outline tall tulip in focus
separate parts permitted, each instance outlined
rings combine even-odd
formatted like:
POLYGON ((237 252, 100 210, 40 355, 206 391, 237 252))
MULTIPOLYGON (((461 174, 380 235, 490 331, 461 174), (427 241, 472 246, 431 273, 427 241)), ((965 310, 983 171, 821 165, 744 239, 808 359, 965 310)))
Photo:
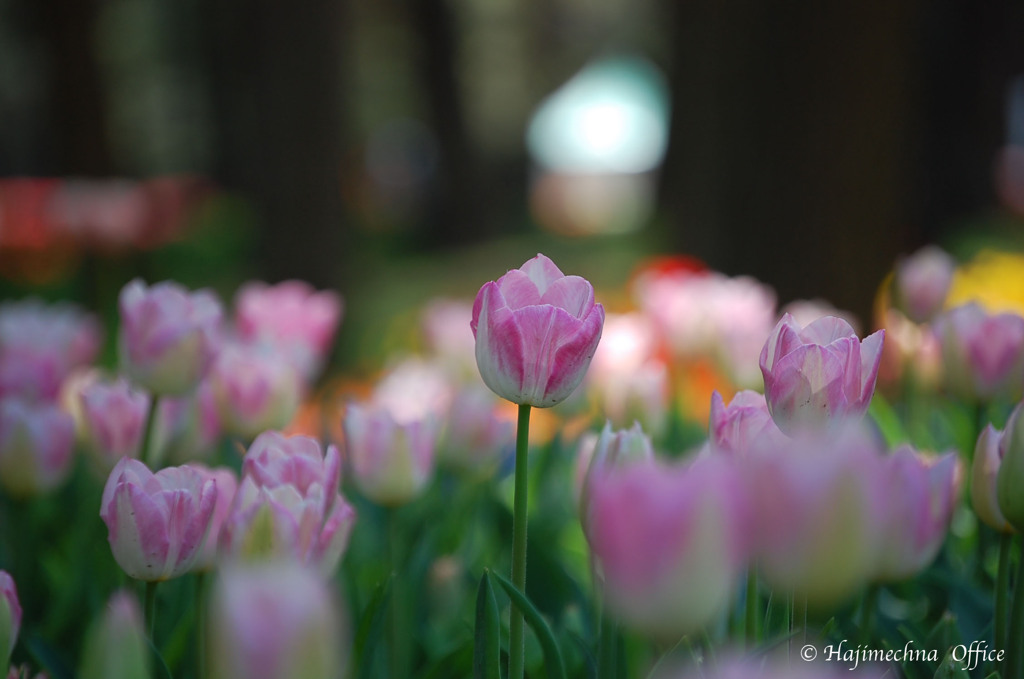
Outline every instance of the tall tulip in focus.
MULTIPOLYGON (((500 396, 519 405, 515 473, 512 582, 521 591, 525 591, 526 575, 527 478, 528 435, 530 406, 551 407, 566 399, 581 382, 598 346, 605 317, 603 305, 595 303, 593 285, 579 276, 565 276, 549 258, 539 254, 522 266, 481 287, 474 302, 471 326, 475 336, 477 365, 484 383, 500 396)), ((513 605, 510 620, 509 679, 520 679, 524 676, 525 638, 522 612, 513 605)))
POLYGON ((861 417, 867 409, 874 391, 884 338, 884 330, 880 330, 861 341, 847 321, 834 317, 823 317, 802 328, 798 326, 790 315, 786 313, 778 323, 761 351, 760 362, 768 408, 781 431, 791 434, 805 427, 817 428, 831 425, 847 417, 861 417))

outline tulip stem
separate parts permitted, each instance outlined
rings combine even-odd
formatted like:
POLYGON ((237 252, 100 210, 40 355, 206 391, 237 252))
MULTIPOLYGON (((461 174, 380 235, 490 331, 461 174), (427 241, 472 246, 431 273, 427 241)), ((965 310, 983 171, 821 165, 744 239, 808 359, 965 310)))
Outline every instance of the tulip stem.
POLYGON ((207 613, 205 605, 205 596, 207 576, 206 572, 201 572, 196 575, 195 588, 196 637, 197 661, 197 679, 206 679, 206 645, 207 623, 207 613))
POLYGON ((1012 533, 1000 532, 999 555, 997 577, 995 592, 994 649, 1006 649, 1007 608, 1009 593, 1009 581, 1010 561, 1012 542, 1012 533))
POLYGON ((748 649, 753 649, 758 643, 759 602, 758 593, 758 580, 756 570, 754 566, 750 566, 748 570, 746 585, 745 618, 745 636, 748 649))
POLYGON ((408 660, 409 656, 407 642, 409 637, 405 625, 405 613, 403 605, 404 588, 400 587, 403 581, 402 572, 402 534, 397 507, 389 507, 387 511, 388 533, 388 553, 393 576, 391 596, 392 676, 397 677, 404 677, 409 676, 408 660))
POLYGON ((1005 647, 1007 654, 1003 675, 1007 679, 1019 679, 1021 672, 1021 653, 1024 649, 1024 584, 1024 558, 1020 558, 1014 585, 1014 593, 1010 618, 1010 623, 1008 635, 1005 640, 1005 647))
POLYGON ((870 643, 874 624, 879 593, 879 586, 875 584, 871 584, 868 588, 864 595, 861 607, 860 638, 860 644, 867 645, 870 643))
POLYGON ((143 462, 154 471, 156 462, 155 457, 154 442, 156 417, 160 398, 158 394, 153 394, 151 397, 141 444, 140 455, 143 462))
MULTIPOLYGON (((528 495, 528 440, 531 405, 521 404, 518 411, 514 488, 512 582, 515 587, 525 594, 526 586, 528 495)), ((523 613, 513 602, 510 613, 509 672, 508 679, 523 679, 525 671, 525 630, 523 613)))
POLYGON ((150 640, 155 648, 155 627, 156 595, 157 581, 146 581, 144 599, 144 618, 150 640))

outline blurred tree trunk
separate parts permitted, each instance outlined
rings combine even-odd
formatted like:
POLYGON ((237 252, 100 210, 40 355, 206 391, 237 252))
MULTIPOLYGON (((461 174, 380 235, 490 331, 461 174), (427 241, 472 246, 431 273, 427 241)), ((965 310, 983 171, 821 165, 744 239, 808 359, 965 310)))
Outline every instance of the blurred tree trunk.
POLYGON ((51 138, 40 140, 49 147, 39 149, 39 157, 45 159, 33 170, 52 175, 107 176, 113 172, 108 136, 105 99, 95 45, 95 29, 99 5, 98 0, 39 0, 28 3, 39 33, 47 46, 50 69, 47 87, 51 138))
POLYGON ((207 4, 211 69, 211 86, 218 146, 216 177, 228 188, 240 192, 254 203, 261 221, 259 273, 271 280, 299 277, 320 286, 342 287, 346 277, 347 241, 340 183, 345 115, 341 68, 348 3, 344 0, 212 0, 207 4))
POLYGON ((466 126, 459 70, 458 25, 448 0, 410 0, 410 15, 412 27, 417 39, 417 68, 431 128, 437 136, 440 150, 435 202, 427 219, 423 242, 426 246, 443 246, 463 243, 480 237, 483 230, 479 224, 481 208, 478 175, 481 166, 476 161, 466 126))
POLYGON ((913 3, 878 0, 865 4, 820 3, 808 0, 782 5, 745 0, 666 1, 665 7, 673 34, 671 64, 673 111, 670 148, 663 179, 662 200, 668 219, 666 236, 675 248, 703 257, 711 266, 733 274, 749 273, 775 286, 782 303, 795 298, 823 297, 868 319, 873 295, 895 256, 915 239, 908 225, 912 184, 909 164, 914 147, 913 100, 915 93, 913 3))

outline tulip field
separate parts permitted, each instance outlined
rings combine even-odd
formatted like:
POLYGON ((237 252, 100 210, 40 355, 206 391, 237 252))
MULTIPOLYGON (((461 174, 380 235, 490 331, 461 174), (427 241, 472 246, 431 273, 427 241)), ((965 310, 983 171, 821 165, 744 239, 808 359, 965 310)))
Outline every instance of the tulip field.
POLYGON ((622 289, 604 289, 543 254, 502 264, 456 296, 433 299, 415 310, 415 327, 370 376, 332 368, 331 351, 345 331, 345 290, 319 290, 304 281, 248 282, 225 294, 168 280, 118 280, 115 323, 82 305, 29 295, 0 302, 0 650, 8 679, 465 679, 763 679, 900 678, 1024 679, 1024 419, 1024 303, 1005 273, 1024 271, 1024 258, 989 250, 961 260, 932 245, 899 260, 879 286, 874 318, 860 320, 820 299, 779 305, 772 288, 748 276, 729 277, 682 256, 640 261, 622 289))

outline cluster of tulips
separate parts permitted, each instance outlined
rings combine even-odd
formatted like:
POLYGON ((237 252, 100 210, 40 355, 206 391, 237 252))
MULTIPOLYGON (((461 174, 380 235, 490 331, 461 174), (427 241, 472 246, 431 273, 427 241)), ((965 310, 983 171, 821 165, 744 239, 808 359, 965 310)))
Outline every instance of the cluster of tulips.
MULTIPOLYGON (((94 506, 73 508, 104 526, 113 562, 140 587, 94 585, 91 596, 104 602, 74 658, 59 661, 34 637, 26 641, 10 677, 28 677, 31 665, 61 677, 74 662, 81 677, 334 677, 405 676, 695 677, 971 676, 952 653, 952 635, 913 640, 937 645, 918 664, 811 663, 793 645, 817 647, 855 633, 863 649, 902 647, 896 593, 937 568, 990 595, 983 607, 991 622, 977 630, 998 653, 980 668, 1006 679, 1024 677, 1024 591, 1011 577, 1018 531, 1024 529, 1024 425, 1014 407, 1024 391, 1024 317, 950 301, 955 262, 930 248, 899 263, 880 303, 884 328, 862 338, 848 316, 818 301, 777 309, 771 289, 749 278, 731 278, 690 265, 649 267, 632 281, 635 307, 606 312, 591 284, 540 255, 480 288, 474 301, 435 300, 422 311, 425 352, 392 362, 366 389, 320 403, 318 423, 305 418, 341 318, 341 298, 299 282, 246 284, 237 293, 230 319, 213 293, 132 280, 120 292, 116 373, 93 367, 104 338, 97 320, 75 307, 32 300, 0 304, 0 483, 8 526, 42 497, 87 498, 94 506), (577 593, 560 608, 536 597, 545 589, 528 576, 528 548, 558 565, 577 593), (446 601, 455 608, 444 640, 429 615, 446 601), (934 412, 967 425, 966 437, 934 423, 934 412), (187 614, 171 599, 192 592, 196 603, 187 614)), ((23 612, 11 573, 0 573, 0 652, 16 656, 23 612)), ((33 570, 19 535, 7 534, 0 555, 19 579, 33 570)), ((952 613, 926 605, 913 622, 948 631, 952 613)))

